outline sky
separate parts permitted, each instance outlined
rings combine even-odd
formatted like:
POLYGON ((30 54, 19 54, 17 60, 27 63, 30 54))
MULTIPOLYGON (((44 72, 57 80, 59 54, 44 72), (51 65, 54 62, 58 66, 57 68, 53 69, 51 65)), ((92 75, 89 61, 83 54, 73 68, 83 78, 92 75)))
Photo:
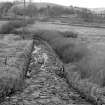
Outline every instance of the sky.
MULTIPOLYGON (((70 6, 70 5, 73 5, 73 6, 86 7, 86 8, 103 8, 104 7, 105 8, 105 0, 32 0, 33 2, 50 2, 51 3, 61 4, 61 5, 70 6)), ((0 0, 1 3, 3 1, 4 2, 4 1, 14 1, 14 0, 0 0)), ((19 0, 17 0, 18 2, 19 0)), ((25 0, 28 1, 28 0, 25 0)), ((16 0, 15 0, 16 1, 16 0)), ((21 0, 20 0, 21 1, 21 0)))

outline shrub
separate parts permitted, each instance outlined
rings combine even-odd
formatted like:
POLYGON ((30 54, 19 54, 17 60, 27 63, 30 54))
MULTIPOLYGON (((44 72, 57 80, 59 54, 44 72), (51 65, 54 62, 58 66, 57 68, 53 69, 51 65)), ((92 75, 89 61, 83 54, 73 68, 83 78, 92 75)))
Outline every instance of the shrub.
POLYGON ((10 32, 13 28, 13 27, 10 23, 10 21, 8 24, 4 24, 0 29, 0 34, 6 34, 10 33, 10 32))
POLYGON ((43 30, 39 30, 34 33, 36 38, 36 36, 37 36, 49 42, 53 40, 58 37, 62 37, 60 33, 57 31, 43 30))
MULTIPOLYGON (((56 38, 57 37, 62 37, 62 35, 57 31, 43 30, 36 30, 32 31, 26 28, 25 27, 24 33, 26 38, 27 35, 27 37, 32 37, 30 38, 36 39, 37 38, 38 39, 39 38, 44 40, 48 42, 49 42, 56 38), (30 36, 29 35, 30 33, 30 36), (33 36, 31 36, 31 35, 32 35, 33 36)), ((19 34, 19 35, 23 34, 23 29, 21 28, 17 29, 15 29, 11 32, 14 34, 19 34)))
POLYGON ((24 25, 22 24, 24 23, 17 21, 12 21, 8 22, 8 23, 3 25, 0 30, 0 34, 9 34, 14 28, 18 28, 24 25))
POLYGON ((71 31, 64 31, 66 32, 62 32, 60 33, 64 36, 62 37, 71 38, 77 38, 78 37, 78 33, 71 31))
POLYGON ((87 55, 88 51, 87 46, 83 43, 78 40, 69 38, 58 38, 54 40, 51 42, 52 47, 55 49, 55 50, 58 55, 63 61, 63 62, 68 63, 73 62, 77 62, 83 58, 83 57, 87 55))
POLYGON ((24 24, 23 20, 19 21, 18 20, 14 21, 11 21, 6 24, 3 25, 0 29, 0 34, 5 34, 14 33, 12 31, 17 28, 19 28, 27 25, 28 24, 32 24, 34 20, 27 19, 24 24))

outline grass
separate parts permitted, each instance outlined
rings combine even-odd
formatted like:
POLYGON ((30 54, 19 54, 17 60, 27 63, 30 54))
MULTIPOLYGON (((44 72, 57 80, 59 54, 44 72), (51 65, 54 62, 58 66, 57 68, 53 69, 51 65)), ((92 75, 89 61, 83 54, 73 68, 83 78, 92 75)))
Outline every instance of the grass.
POLYGON ((1 100, 3 97, 10 95, 9 94, 21 89, 24 83, 24 77, 27 70, 27 66, 29 61, 29 56, 31 52, 33 42, 30 40, 21 40, 19 36, 9 35, 5 36, 3 37, 5 38, 0 39, 0 46, 1 44, 0 49, 0 82, 1 80, 0 85, 1 88, 0 95, 1 100))
POLYGON ((88 44, 88 51, 90 52, 79 61, 73 64, 73 62, 71 65, 71 63, 67 65, 66 63, 65 68, 65 69, 67 73, 66 72, 66 76, 70 84, 72 84, 72 86, 76 88, 80 93, 84 94, 86 98, 90 100, 94 100, 94 102, 97 102, 97 98, 100 102, 104 102, 104 101, 102 97, 104 97, 105 90, 104 86, 105 88, 105 65, 104 67, 105 61, 105 45, 104 43, 100 43, 99 42, 95 43, 91 43, 89 46, 88 44))
MULTIPOLYGON (((79 62, 78 61, 77 67, 78 65, 78 70, 84 71, 86 75, 84 75, 85 78, 87 74, 88 77, 92 77, 90 76, 94 77, 90 80, 93 81, 95 82, 93 83, 96 83, 100 85, 100 86, 104 86, 102 85, 104 82, 103 80, 103 83, 101 77, 102 79, 102 77, 100 73, 102 71, 105 70, 104 63, 105 65, 105 44, 100 43, 96 43, 92 44, 92 42, 90 46, 89 44, 90 48, 89 46, 90 54, 89 55, 79 62), (97 82, 100 80, 102 82, 97 82), (97 80, 94 79, 98 78, 97 79, 97 80), (100 77, 99 75, 100 74, 100 77)), ((104 72, 103 73, 104 75, 104 72)), ((104 81, 104 78, 103 79, 104 81)))

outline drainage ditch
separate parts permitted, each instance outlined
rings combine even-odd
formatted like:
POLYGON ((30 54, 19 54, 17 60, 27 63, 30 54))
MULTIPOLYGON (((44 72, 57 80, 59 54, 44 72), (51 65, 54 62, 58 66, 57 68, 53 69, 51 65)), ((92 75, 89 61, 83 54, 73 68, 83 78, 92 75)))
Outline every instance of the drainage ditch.
POLYGON ((1 103, 1 105, 93 105, 85 100, 86 99, 81 98, 80 94, 68 85, 68 84, 65 79, 64 77, 63 79, 64 71, 63 65, 62 63, 54 53, 50 47, 50 46, 45 43, 35 39, 33 49, 31 56, 31 58, 28 71, 27 72, 25 82, 25 87, 22 92, 17 92, 16 94, 6 98, 4 102, 1 103))

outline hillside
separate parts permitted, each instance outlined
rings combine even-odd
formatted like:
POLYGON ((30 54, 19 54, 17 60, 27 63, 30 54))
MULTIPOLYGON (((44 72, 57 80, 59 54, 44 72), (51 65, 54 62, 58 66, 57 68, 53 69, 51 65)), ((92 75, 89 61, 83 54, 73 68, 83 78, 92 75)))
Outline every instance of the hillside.
MULTIPOLYGON (((71 8, 67 6, 58 5, 58 4, 49 3, 41 2, 42 3, 38 2, 34 3, 31 4, 28 2, 26 2, 26 10, 29 6, 30 5, 31 5, 31 8, 35 7, 33 8, 39 10, 44 9, 51 8, 51 9, 56 7, 57 8, 59 9, 60 7, 63 11, 65 9, 69 9, 70 11, 71 8)), ((17 2, 19 3, 15 3, 9 11, 13 11, 15 8, 18 9, 24 9, 24 3, 17 2)), ((40 12, 42 11, 37 11, 40 12)))
MULTIPOLYGON (((67 6, 63 6, 51 3, 39 2, 35 2, 37 3, 32 3, 32 5, 34 5, 37 9, 44 8, 45 8, 49 6, 51 7, 56 6, 65 7, 67 6)), ((22 8, 24 7, 24 3, 21 2, 19 3, 14 4, 13 8, 17 6, 17 7, 22 8)), ((26 6, 27 6, 31 3, 28 2, 26 2, 26 6)))
POLYGON ((65 20, 72 20, 73 18, 73 24, 75 20, 76 22, 78 20, 77 24, 82 23, 83 25, 83 22, 101 23, 105 23, 105 20, 103 16, 95 14, 95 12, 89 9, 85 8, 76 7, 70 6, 64 6, 51 3, 47 3, 43 2, 32 3, 26 2, 26 6, 24 9, 24 4, 21 2, 13 2, 15 3, 10 4, 12 3, 5 3, 5 4, 1 10, 0 9, 0 13, 1 17, 18 18, 23 18, 23 14, 24 15, 29 18, 31 17, 39 19, 41 16, 43 19, 47 18, 51 19, 49 18, 60 17, 66 17, 65 20), (79 21, 80 19, 80 23, 79 21))
POLYGON ((24 15, 24 14, 29 17, 38 18, 42 17, 43 18, 48 18, 48 19, 56 17, 66 17, 65 20, 70 20, 74 19, 76 21, 78 20, 77 24, 78 23, 84 22, 104 23, 105 21, 105 19, 101 16, 99 16, 92 11, 86 8, 75 7, 71 6, 65 6, 49 3, 43 3, 45 2, 37 3, 33 3, 31 4, 27 2, 26 4, 25 11, 24 8, 24 4, 22 3, 13 3, 15 4, 11 7, 12 8, 8 10, 8 15, 9 15, 16 18, 16 17, 20 17, 24 15), (82 20, 82 21, 79 22, 79 20, 82 20), (68 19, 69 18, 71 19, 68 19))

